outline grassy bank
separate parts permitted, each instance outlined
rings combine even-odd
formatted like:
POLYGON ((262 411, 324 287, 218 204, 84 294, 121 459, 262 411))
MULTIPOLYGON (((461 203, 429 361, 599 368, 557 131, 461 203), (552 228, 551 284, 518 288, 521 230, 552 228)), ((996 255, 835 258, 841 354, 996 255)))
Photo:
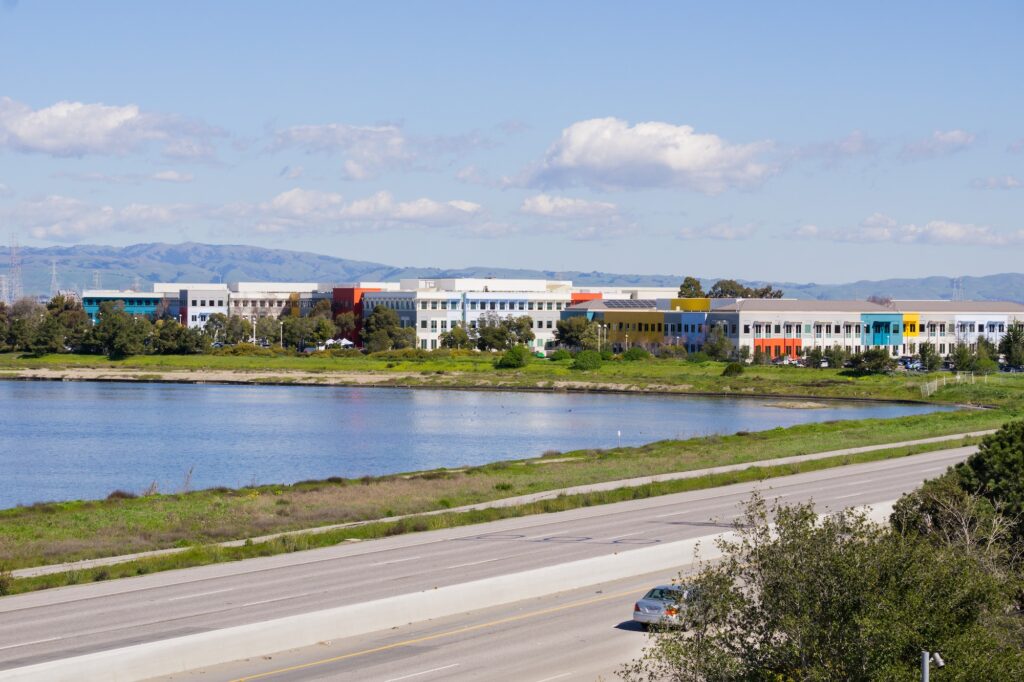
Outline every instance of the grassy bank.
POLYGON ((14 568, 246 538, 270 533, 443 509, 518 495, 625 478, 703 468, 993 428, 1010 418, 1004 410, 962 410, 897 418, 809 424, 783 429, 681 440, 666 440, 638 447, 553 453, 531 460, 500 462, 459 470, 442 470, 373 478, 329 480, 236 489, 215 489, 176 494, 159 494, 135 498, 39 504, 0 511, 0 565, 14 568))
POLYGON ((29 578, 15 579, 0 574, 0 594, 14 594, 62 586, 142 575, 149 573, 332 546, 345 542, 366 540, 437 529, 450 528, 542 513, 547 513, 754 481, 847 465, 903 457, 944 448, 976 443, 979 439, 966 438, 958 441, 894 448, 792 464, 750 469, 605 491, 561 496, 553 499, 515 506, 424 516, 415 516, 394 522, 380 522, 323 532, 292 535, 235 547, 208 545, 195 546, 177 554, 145 558, 119 564, 29 578))
MULTIPOLYGON (((400 353, 335 358, 329 355, 259 357, 219 355, 172 356, 137 356, 114 362, 102 356, 54 355, 32 358, 0 353, 0 379, 34 372, 73 378, 117 377, 141 380, 214 381, 250 381, 255 383, 366 384, 460 388, 596 389, 636 391, 891 400, 923 400, 922 385, 936 378, 950 379, 950 374, 853 376, 841 370, 812 370, 794 367, 750 367, 739 377, 722 377, 723 363, 665 359, 630 362, 621 360, 605 362, 599 369, 587 371, 571 370, 571 360, 535 360, 520 370, 495 370, 491 354, 400 353)), ((941 391, 928 399, 938 401, 975 400, 983 402, 988 388, 974 395, 941 391)), ((1016 377, 994 375, 985 380, 990 384, 1013 383, 1016 377)))

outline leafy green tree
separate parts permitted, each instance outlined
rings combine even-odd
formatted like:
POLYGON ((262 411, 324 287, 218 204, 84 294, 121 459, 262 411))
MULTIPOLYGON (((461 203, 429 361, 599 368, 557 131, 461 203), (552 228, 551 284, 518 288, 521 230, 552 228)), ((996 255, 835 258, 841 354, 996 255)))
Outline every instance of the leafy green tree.
POLYGON ((777 290, 768 285, 758 288, 747 287, 732 279, 725 279, 717 281, 709 291, 707 295, 712 298, 750 298, 773 299, 783 298, 783 290, 777 290))
POLYGON ((886 373, 894 370, 896 366, 896 360, 892 357, 887 348, 873 348, 868 349, 852 358, 852 365, 855 370, 862 373, 886 373))
POLYGON ((533 318, 527 315, 521 316, 510 316, 501 322, 507 326, 513 344, 518 345, 527 345, 536 338, 533 328, 533 318))
POLYGON ((321 317, 311 318, 313 325, 311 339, 320 347, 335 335, 335 326, 329 317, 321 317))
POLYGON ((367 351, 372 353, 390 350, 392 347, 392 341, 391 337, 385 329, 377 329, 371 332, 364 332, 364 346, 367 351))
POLYGON ((40 324, 36 326, 29 347, 30 352, 37 357, 47 354, 64 352, 66 331, 58 317, 47 315, 40 324))
POLYGON ((705 293, 699 279, 691 276, 686 276, 680 286, 678 294, 678 298, 701 298, 705 297, 705 293))
POLYGON ((728 338, 722 326, 718 324, 710 324, 707 332, 704 343, 701 349, 711 360, 724 361, 729 359, 733 352, 733 347, 732 343, 728 338))
POLYGON ((347 339, 356 343, 355 333, 356 329, 356 320, 353 312, 342 312, 337 315, 334 320, 335 328, 335 334, 336 338, 347 339))
POLYGON ((580 315, 556 321, 555 339, 558 344, 569 348, 587 350, 597 350, 599 342, 599 328, 597 322, 580 315))
POLYGON ((494 362, 495 367, 501 369, 511 369, 524 367, 532 360, 532 355, 527 347, 520 345, 516 345, 504 352, 501 357, 494 362))
POLYGON ((46 318, 46 308, 34 300, 29 298, 22 298, 11 305, 9 312, 8 344, 16 350, 30 351, 37 329, 46 318))
POLYGON ((951 354, 951 359, 955 368, 959 372, 968 372, 973 370, 975 365, 976 357, 967 344, 963 343, 957 343, 954 347, 951 354))
POLYGON ((734 377, 743 374, 744 368, 742 364, 738 362, 731 362, 723 369, 722 376, 729 377, 734 377))
POLYGON ((998 356, 998 352, 993 344, 986 339, 979 339, 975 353, 973 371, 980 374, 989 374, 998 371, 998 363, 996 359, 998 356))
POLYGON ((363 331, 364 346, 370 349, 369 339, 373 336, 374 340, 372 353, 384 350, 416 347, 415 329, 411 327, 403 328, 400 322, 400 317, 396 311, 383 305, 377 305, 371 314, 366 320, 363 331), (384 343, 380 331, 388 336, 388 342, 384 343))
POLYGON ((462 325, 454 325, 450 331, 442 332, 439 336, 440 345, 445 348, 456 349, 468 349, 473 348, 475 344, 473 340, 462 325))
POLYGON ((918 357, 922 365, 923 369, 930 372, 938 370, 942 365, 942 358, 937 352, 935 345, 929 342, 920 343, 918 357))
POLYGON ((1007 364, 1014 366, 1024 366, 1024 324, 1011 324, 1004 335, 1000 342, 999 350, 1005 357, 1007 364))
POLYGON ((652 355, 646 349, 640 346, 634 346, 626 350, 622 355, 622 359, 626 361, 638 361, 650 359, 652 355))
POLYGON ((47 315, 57 318, 63 330, 64 337, 63 346, 67 348, 76 349, 81 347, 86 336, 90 333, 92 325, 79 300, 61 295, 57 295, 46 304, 47 315))
POLYGON ((225 341, 227 324, 229 319, 227 315, 222 313, 213 313, 208 318, 206 323, 203 328, 204 333, 208 335, 212 342, 217 342, 224 343, 225 341))
POLYGON ((844 347, 838 345, 834 345, 824 350, 823 355, 828 362, 830 367, 835 368, 842 368, 846 362, 851 359, 851 353, 844 347))
POLYGON ((315 321, 307 317, 287 316, 281 321, 283 324, 283 335, 285 347, 294 348, 301 351, 314 341, 315 329, 315 321))
POLYGON ((333 317, 331 302, 325 299, 319 299, 314 305, 308 314, 308 317, 315 319, 324 319, 331 321, 333 317))
POLYGON ((514 345, 513 335, 508 325, 503 324, 504 320, 492 313, 480 315, 477 321, 477 346, 481 351, 496 350, 505 350, 514 345))
POLYGON ((955 466, 953 472, 961 488, 967 492, 980 495, 999 507, 1016 525, 1015 537, 1024 542, 1024 419, 1005 424, 995 433, 985 437, 980 444, 977 452, 970 456, 966 461, 955 466))
POLYGON ((5 351, 9 349, 8 341, 9 331, 9 310, 5 301, 0 300, 0 351, 5 351))
POLYGON ((688 629, 658 630, 642 657, 619 672, 628 681, 830 681, 917 680, 920 650, 941 651, 950 664, 943 672, 943 679, 970 680, 1024 679, 1024 653, 1020 626, 1012 612, 1017 581, 973 554, 956 547, 872 524, 860 513, 849 510, 819 516, 812 504, 773 507, 771 514, 763 500, 756 496, 749 504, 732 537, 718 540, 722 560, 701 565, 698 575, 684 579, 694 598, 679 606, 688 629))
POLYGON ((412 327, 400 327, 393 330, 391 334, 392 346, 395 349, 415 348, 417 343, 416 330, 412 327))
POLYGON ((577 353, 572 364, 570 365, 570 369, 587 371, 599 369, 602 364, 602 359, 601 354, 596 351, 589 350, 585 350, 577 353))
POLYGON ((282 342, 282 338, 284 335, 284 319, 279 319, 275 317, 260 317, 256 322, 256 338, 271 345, 282 342))
POLYGON ((821 368, 821 364, 825 359, 823 350, 819 347, 813 347, 807 350, 806 349, 804 356, 807 366, 813 368, 821 368))
POLYGON ((133 316, 125 312, 122 301, 109 301, 101 304, 97 322, 94 331, 94 335, 103 352, 112 359, 122 359, 129 356, 143 353, 151 332, 151 325, 147 319, 133 316))
POLYGON ((180 324, 177 320, 165 318, 157 321, 153 326, 152 348, 154 353, 163 354, 196 354, 204 352, 209 348, 210 338, 198 329, 193 329, 180 324))

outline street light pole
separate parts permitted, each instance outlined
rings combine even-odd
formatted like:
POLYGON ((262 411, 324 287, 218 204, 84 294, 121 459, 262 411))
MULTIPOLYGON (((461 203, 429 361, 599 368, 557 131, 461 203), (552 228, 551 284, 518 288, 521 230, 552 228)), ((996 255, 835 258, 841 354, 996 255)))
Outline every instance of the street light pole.
POLYGON ((283 349, 283 321, 279 321, 280 340, 279 343, 283 349))

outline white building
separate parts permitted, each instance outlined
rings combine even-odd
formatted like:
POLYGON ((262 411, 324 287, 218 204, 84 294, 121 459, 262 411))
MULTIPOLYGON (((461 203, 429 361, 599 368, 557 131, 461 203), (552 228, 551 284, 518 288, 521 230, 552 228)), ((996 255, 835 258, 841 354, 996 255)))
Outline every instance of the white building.
MULTIPOLYGON (((288 309, 299 315, 307 314, 314 304, 314 292, 331 291, 332 285, 313 283, 251 282, 239 282, 229 285, 230 315, 236 315, 252 320, 270 316, 278 317, 288 309)), ((326 298, 330 299, 330 293, 326 293, 326 298)))

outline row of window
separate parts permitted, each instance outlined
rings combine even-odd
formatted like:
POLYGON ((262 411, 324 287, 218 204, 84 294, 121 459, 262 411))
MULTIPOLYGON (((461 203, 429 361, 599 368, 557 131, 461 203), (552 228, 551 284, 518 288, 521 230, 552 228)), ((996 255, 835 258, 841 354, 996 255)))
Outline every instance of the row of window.
MULTIPOLYGON (((197 306, 197 300, 192 298, 191 305, 193 307, 207 307, 207 300, 200 299, 197 306)), ((213 299, 209 299, 209 306, 214 307, 212 306, 224 307, 224 303, 223 299, 217 300, 215 304, 213 299)))
POLYGON ((126 307, 131 306, 156 306, 162 299, 105 299, 87 298, 83 300, 83 306, 98 306, 104 302, 117 301, 121 301, 126 307))
MULTIPOLYGON (((429 320, 429 328, 432 332, 436 332, 439 328, 442 331, 447 331, 449 322, 443 319, 441 320, 429 320)), ((535 323, 535 329, 553 329, 554 325, 552 320, 537 320, 535 323)), ((420 320, 420 328, 424 330, 428 329, 428 320, 420 320)), ((477 321, 471 320, 468 325, 472 330, 477 328, 477 321)), ((451 321, 451 328, 453 329, 460 324, 456 321, 451 321)))
MULTIPOLYGON (((569 305, 562 302, 504 301, 468 301, 466 310, 522 310, 555 310, 560 311, 569 305)), ((446 301, 420 301, 420 309, 460 310, 460 301, 456 300, 446 301)))

